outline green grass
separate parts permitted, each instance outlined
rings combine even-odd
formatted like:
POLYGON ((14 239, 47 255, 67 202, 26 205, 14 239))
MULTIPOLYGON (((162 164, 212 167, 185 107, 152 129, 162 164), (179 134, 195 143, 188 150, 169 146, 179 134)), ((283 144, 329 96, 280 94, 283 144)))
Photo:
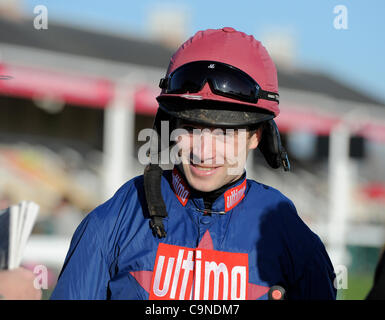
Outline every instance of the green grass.
POLYGON ((50 297, 53 291, 53 288, 50 288, 46 290, 42 290, 42 300, 49 300, 50 297))
POLYGON ((372 286, 373 280, 373 274, 362 274, 356 273, 358 274, 349 274, 348 279, 348 289, 342 289, 338 290, 337 299, 340 300, 362 300, 366 297, 372 286))

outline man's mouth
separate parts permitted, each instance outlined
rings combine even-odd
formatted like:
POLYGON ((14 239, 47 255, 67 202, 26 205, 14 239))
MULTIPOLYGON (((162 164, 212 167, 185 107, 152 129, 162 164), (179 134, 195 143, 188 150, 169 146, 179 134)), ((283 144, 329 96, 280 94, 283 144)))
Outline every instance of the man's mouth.
POLYGON ((217 171, 220 167, 220 166, 211 166, 195 164, 191 162, 190 163, 190 167, 192 172, 197 175, 200 176, 207 176, 212 174, 217 171))
POLYGON ((207 171, 213 170, 215 168, 206 167, 194 166, 200 170, 207 171))

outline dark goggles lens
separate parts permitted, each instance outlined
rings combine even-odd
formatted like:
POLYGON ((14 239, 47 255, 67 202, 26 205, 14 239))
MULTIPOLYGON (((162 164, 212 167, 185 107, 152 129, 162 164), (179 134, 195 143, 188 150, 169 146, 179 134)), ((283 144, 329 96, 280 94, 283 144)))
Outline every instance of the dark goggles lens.
POLYGON ((264 91, 260 87, 251 77, 241 70, 229 65, 223 63, 210 61, 200 61, 188 63, 180 67, 170 74, 168 78, 161 79, 160 86, 165 92, 170 94, 189 93, 194 93, 198 92, 202 89, 207 81, 212 91, 216 94, 248 102, 256 103, 260 98, 279 102, 277 93, 264 91))

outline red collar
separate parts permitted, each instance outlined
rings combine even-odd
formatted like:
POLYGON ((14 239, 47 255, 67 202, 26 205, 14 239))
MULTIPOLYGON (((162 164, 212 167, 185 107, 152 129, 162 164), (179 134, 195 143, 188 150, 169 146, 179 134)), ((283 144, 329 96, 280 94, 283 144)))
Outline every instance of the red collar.
POLYGON ((173 190, 176 196, 182 205, 185 206, 191 193, 189 188, 188 188, 187 184, 182 177, 176 168, 174 167, 173 171, 172 172, 172 184, 173 190))
POLYGON ((225 208, 225 212, 226 212, 232 209, 242 200, 245 195, 246 185, 246 178, 245 178, 242 183, 238 185, 227 190, 224 194, 225 208))
MULTIPOLYGON (((184 206, 186 205, 191 194, 190 188, 189 188, 187 183, 182 176, 178 170, 174 167, 172 171, 172 188, 176 196, 180 203, 184 206)), ((231 188, 230 188, 223 193, 224 207, 225 212, 229 211, 235 207, 245 196, 246 184, 246 177, 242 182, 231 188)))

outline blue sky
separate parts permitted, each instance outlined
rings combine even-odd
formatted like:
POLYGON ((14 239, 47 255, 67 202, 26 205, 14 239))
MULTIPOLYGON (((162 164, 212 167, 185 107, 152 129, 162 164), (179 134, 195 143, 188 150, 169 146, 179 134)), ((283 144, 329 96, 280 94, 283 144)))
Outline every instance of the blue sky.
POLYGON ((159 6, 176 6, 182 8, 188 16, 187 32, 189 36, 202 29, 230 26, 261 39, 270 30, 287 30, 295 39, 295 66, 323 71, 385 102, 385 59, 385 0, 379 0, 256 0, 221 1, 215 0, 194 0, 166 1, 144 0, 140 1, 120 0, 23 0, 26 12, 32 15, 34 6, 42 4, 48 8, 48 18, 59 22, 131 35, 147 37, 148 27, 147 21, 151 8, 159 6), (345 5, 347 9, 348 30, 338 30, 333 27, 334 16, 333 10, 336 5, 345 5))

